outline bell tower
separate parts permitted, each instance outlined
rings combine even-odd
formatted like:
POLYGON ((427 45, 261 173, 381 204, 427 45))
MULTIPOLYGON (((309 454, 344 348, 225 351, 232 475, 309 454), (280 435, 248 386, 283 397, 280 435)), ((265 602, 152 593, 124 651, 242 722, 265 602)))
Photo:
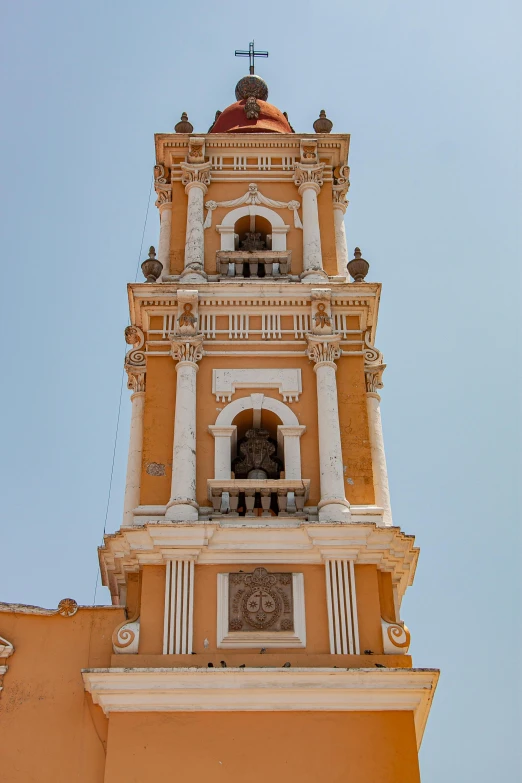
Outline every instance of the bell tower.
POLYGON ((155 187, 160 220, 159 241, 142 265, 145 281, 128 285, 131 325, 124 330, 128 349, 125 361, 132 411, 124 511, 120 530, 107 536, 100 550, 101 577, 127 618, 114 629, 111 667, 83 670, 84 686, 109 720, 105 782, 166 780, 283 781, 349 780, 353 783, 415 783, 419 780, 418 753, 438 676, 437 670, 413 668, 408 651, 411 636, 400 615, 401 600, 414 575, 418 554, 413 538, 392 521, 380 410, 384 360, 375 344, 381 285, 367 280, 369 265, 358 248, 349 260, 344 223, 349 185, 349 134, 335 133, 323 110, 309 134, 294 131, 286 114, 268 102, 268 86, 251 70, 236 86, 236 101, 219 113, 207 133, 195 133, 185 113, 172 133, 155 135, 155 187))

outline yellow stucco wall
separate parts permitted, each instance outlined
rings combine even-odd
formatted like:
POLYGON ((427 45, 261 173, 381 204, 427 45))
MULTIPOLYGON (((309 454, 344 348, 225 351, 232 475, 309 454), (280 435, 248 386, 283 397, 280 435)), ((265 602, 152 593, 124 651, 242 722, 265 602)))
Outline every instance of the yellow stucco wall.
POLYGON ((112 652, 111 636, 114 629, 124 618, 124 609, 100 608, 80 608, 73 617, 27 615, 1 612, 0 617, 0 635, 14 644, 15 652, 7 661, 8 670, 4 678, 4 688, 0 695, 0 778, 7 783, 27 783, 32 780, 41 783, 103 783, 108 722, 100 707, 93 704, 90 696, 85 693, 81 672, 82 668, 109 666, 112 652))
POLYGON ((159 781, 184 780, 194 783, 247 780, 251 783, 318 783, 322 781, 363 783, 420 783, 413 717, 411 712, 256 712, 110 714, 105 783, 155 783, 159 781))

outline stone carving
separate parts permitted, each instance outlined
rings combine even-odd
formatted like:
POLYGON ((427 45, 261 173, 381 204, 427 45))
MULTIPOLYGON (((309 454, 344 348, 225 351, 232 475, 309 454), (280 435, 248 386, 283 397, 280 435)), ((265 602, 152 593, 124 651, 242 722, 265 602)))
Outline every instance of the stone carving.
POLYGON ((188 154, 187 159, 189 163, 194 164, 200 164, 204 163, 205 149, 205 139, 200 137, 194 137, 189 139, 188 150, 188 154))
POLYGON ((122 622, 114 631, 112 637, 113 650, 115 654, 138 654, 139 642, 140 622, 139 615, 135 616, 122 622))
POLYGON ((245 440, 239 447, 240 456, 234 459, 233 466, 236 478, 278 478, 281 467, 281 462, 277 457, 273 460, 276 448, 269 440, 269 431, 262 429, 251 428, 246 432, 245 440), (251 476, 252 472, 256 474, 251 476))
POLYGON ((312 289, 311 296, 311 311, 312 327, 311 331, 315 334, 332 334, 332 328, 331 293, 330 289, 321 289, 312 289))
POLYGON ((145 391, 146 358, 143 349, 145 339, 144 332, 137 326, 131 325, 126 327, 125 332, 125 337, 126 343, 135 347, 126 353, 125 359, 124 368, 128 375, 127 388, 134 393, 145 391))
POLYGON ((326 113, 324 109, 320 110, 319 118, 314 122, 313 126, 315 133, 330 133, 333 127, 333 122, 326 117, 326 113))
POLYGON ((369 393, 377 393, 379 389, 382 389, 384 385, 382 379, 382 375, 386 366, 385 364, 380 364, 378 365, 365 365, 365 375, 366 391, 369 393))
POLYGON ((164 165, 158 164, 154 166, 154 188, 157 194, 156 206, 159 207, 166 203, 171 203, 172 193, 172 186, 168 182, 168 174, 164 165))
POLYGON ((193 132, 193 125, 189 122, 187 113, 183 111, 180 121, 175 125, 174 129, 176 133, 182 133, 189 134, 193 132))
POLYGON ((203 334, 191 338, 177 337, 171 337, 171 354, 174 360, 180 362, 186 362, 197 363, 203 356, 203 334))
POLYGON ((296 163, 294 166, 295 171, 293 179, 295 184, 299 189, 300 194, 305 187, 314 187, 318 192, 323 183, 324 164, 316 164, 308 165, 300 163, 296 163))
POLYGON ((165 466, 164 464, 152 462, 147 464, 146 471, 148 475, 159 477, 166 475, 165 470, 165 466))
POLYGON ((313 139, 302 139, 300 145, 300 162, 309 165, 314 164, 319 162, 318 157, 318 149, 317 140, 313 139))
POLYGON ((411 638, 409 630, 403 622, 389 622, 381 617, 381 625, 383 640, 383 649, 385 654, 407 654, 409 647, 411 638))
POLYGON ((367 329, 365 333, 363 350, 366 391, 369 393, 377 393, 378 390, 383 388, 382 375, 386 366, 383 361, 383 355, 371 342, 371 330, 367 329))
POLYGON ((307 356, 317 365, 324 362, 333 363, 341 356, 340 339, 340 335, 330 335, 322 337, 310 334, 305 334, 308 345, 306 352, 307 356))
POLYGON ((193 305, 190 303, 185 303, 183 306, 183 310, 182 314, 178 318, 178 323, 182 326, 186 326, 193 327, 197 322, 197 318, 193 315, 192 310, 193 305))
POLYGON ((265 81, 259 76, 255 74, 251 74, 241 78, 238 82, 235 89, 236 100, 239 101, 253 97, 263 101, 266 101, 268 97, 268 87, 265 81))
POLYGON ((348 189, 349 188, 342 184, 340 185, 332 185, 332 193, 333 203, 334 209, 342 209, 343 212, 345 212, 348 204, 346 197, 348 189))
POLYGON ((247 119, 258 119, 261 109, 261 108, 254 96, 249 96, 245 103, 244 109, 247 119))
POLYGON ((265 241, 261 239, 261 233, 250 232, 246 232, 245 239, 241 242, 240 249, 251 252, 257 251, 265 249, 265 241))
POLYGON ((264 567, 258 567, 251 573, 229 573, 229 631, 288 631, 294 629, 293 610, 293 586, 291 573, 269 573, 264 567))
POLYGON ((65 598, 60 601, 57 608, 56 613, 61 615, 65 617, 69 617, 75 615, 78 609, 78 603, 73 599, 69 598, 65 598))
POLYGON ((298 212, 301 204, 295 200, 288 202, 281 202, 266 197, 259 192, 257 184, 250 183, 246 194, 236 199, 222 202, 209 201, 204 204, 207 210, 204 226, 205 229, 212 226, 212 213, 218 207, 234 208, 244 205, 262 205, 277 209, 289 208, 294 214, 294 227, 302 229, 302 224, 298 212))
POLYGON ((9 641, 4 638, 0 636, 0 693, 3 688, 3 678, 9 667, 6 665, 6 661, 14 652, 14 647, 9 641))
POLYGON ((211 163, 194 164, 182 162, 180 164, 182 172, 182 183, 187 187, 196 183, 205 191, 211 180, 211 163))
POLYGON ((144 344, 145 339, 143 331, 138 326, 134 325, 130 325, 125 328, 124 336, 125 334, 125 340, 128 345, 133 345, 135 350, 142 348, 144 344))

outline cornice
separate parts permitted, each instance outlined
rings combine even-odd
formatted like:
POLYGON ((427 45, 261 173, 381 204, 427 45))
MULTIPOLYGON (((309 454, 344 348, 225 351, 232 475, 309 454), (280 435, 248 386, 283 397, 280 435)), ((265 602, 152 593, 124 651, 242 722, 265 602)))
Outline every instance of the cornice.
POLYGON ((352 559, 356 564, 375 564, 382 570, 390 572, 400 600, 408 586, 413 582, 419 551, 414 545, 414 537, 403 533, 398 527, 379 527, 376 522, 383 512, 375 507, 362 507, 352 506, 352 516, 357 522, 346 525, 304 522, 300 524, 255 524, 246 526, 243 519, 240 524, 223 521, 201 521, 190 523, 168 523, 158 519, 129 527, 122 527, 117 533, 106 535, 99 553, 103 584, 109 587, 113 596, 118 595, 119 585, 124 583, 126 572, 137 572, 142 565, 159 565, 173 558, 192 558, 198 564, 271 563, 319 564, 332 557, 352 559))
POLYGON ((113 712, 260 711, 413 711, 418 748, 421 741, 440 673, 435 669, 407 669, 273 668, 230 668, 225 669, 210 668, 144 669, 107 668, 81 670, 85 688, 91 695, 94 703, 100 705, 107 717, 113 712))

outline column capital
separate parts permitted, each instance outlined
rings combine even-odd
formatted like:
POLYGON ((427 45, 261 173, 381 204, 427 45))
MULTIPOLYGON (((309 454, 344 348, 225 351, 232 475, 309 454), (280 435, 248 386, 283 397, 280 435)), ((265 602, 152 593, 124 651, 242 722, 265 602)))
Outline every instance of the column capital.
POLYGON ((332 186, 333 206, 334 210, 339 210, 345 213, 348 206, 348 202, 346 198, 348 187, 346 184, 337 184, 332 186))
POLYGON ((306 425, 279 425, 277 429, 279 434, 280 433, 285 437, 301 437, 306 431, 306 425))
POLYGON ((200 188, 204 194, 207 192, 207 187, 210 183, 211 179, 211 163, 191 164, 192 163, 180 162, 182 173, 181 181, 185 186, 185 192, 188 194, 191 188, 194 187, 200 188))
POLYGON ((313 164, 295 163, 294 166, 295 172, 293 178, 295 184, 298 188, 298 191, 300 195, 307 189, 313 189, 318 194, 323 183, 323 178, 324 164, 313 164))
POLYGON ((340 347, 341 335, 327 335, 321 336, 308 333, 305 335, 308 345, 306 351, 307 356, 315 363, 314 370, 319 366, 326 364, 336 369, 335 361, 341 356, 341 349, 340 347))
POLYGON ((380 400, 380 396, 376 393, 378 389, 382 389, 384 385, 382 379, 382 375, 386 367, 386 364, 379 364, 371 365, 365 364, 364 369, 365 374, 366 392, 380 400))
POLYGON ((197 363, 203 358, 203 333, 193 337, 175 336, 171 336, 170 340, 171 344, 171 355, 174 360, 179 363, 192 363, 197 369, 197 363))

